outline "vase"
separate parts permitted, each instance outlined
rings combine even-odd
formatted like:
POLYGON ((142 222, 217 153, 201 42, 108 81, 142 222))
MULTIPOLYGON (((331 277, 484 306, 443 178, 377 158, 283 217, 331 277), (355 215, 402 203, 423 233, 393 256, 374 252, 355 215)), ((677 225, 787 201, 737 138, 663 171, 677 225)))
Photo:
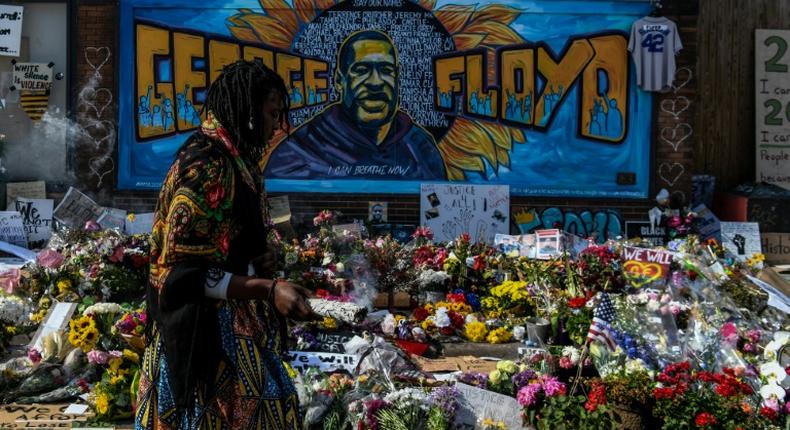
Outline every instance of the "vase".
POLYGON ((544 318, 532 317, 527 320, 527 336, 528 340, 539 345, 541 344, 545 344, 548 339, 551 327, 550 321, 544 318))

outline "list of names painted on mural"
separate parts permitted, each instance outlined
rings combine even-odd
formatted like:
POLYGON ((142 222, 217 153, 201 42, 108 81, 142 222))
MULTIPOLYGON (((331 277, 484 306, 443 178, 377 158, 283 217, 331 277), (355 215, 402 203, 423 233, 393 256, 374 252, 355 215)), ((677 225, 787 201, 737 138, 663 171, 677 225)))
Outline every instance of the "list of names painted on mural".
POLYGON ((790 30, 771 30, 757 29, 756 34, 756 56, 755 66, 756 88, 756 180, 774 184, 790 190, 790 53, 788 49, 790 44, 790 30))

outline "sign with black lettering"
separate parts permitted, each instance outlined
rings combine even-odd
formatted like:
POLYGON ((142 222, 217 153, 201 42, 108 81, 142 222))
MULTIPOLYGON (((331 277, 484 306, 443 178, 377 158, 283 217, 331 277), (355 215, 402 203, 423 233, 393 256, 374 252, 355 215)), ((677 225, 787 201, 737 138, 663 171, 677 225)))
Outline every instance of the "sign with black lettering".
POLYGON ((0 55, 7 56, 19 56, 22 30, 23 6, 0 5, 0 55))
POLYGON ((790 30, 766 29, 758 29, 755 33, 755 46, 756 148, 756 182, 768 182, 790 190, 790 52, 788 48, 790 41, 790 30))
POLYGON ((628 239, 641 238, 649 242, 655 246, 664 246, 666 239, 666 229, 662 226, 651 228, 650 221, 626 221, 625 224, 626 232, 626 236, 628 239))
POLYGON ((352 374, 358 364, 356 355, 308 351, 288 351, 288 363, 297 371, 303 372, 311 367, 317 367, 323 372, 328 372, 340 370, 345 370, 352 374))
POLYGON ((766 258, 766 263, 773 265, 783 265, 790 264, 790 233, 761 233, 762 251, 766 258))
POLYGON ((13 69, 13 77, 12 83, 16 90, 27 91, 38 93, 48 93, 52 86, 53 68, 49 65, 45 63, 29 63, 15 62, 13 69))
POLYGON ((103 208, 87 196, 71 186, 63 199, 54 210, 53 217, 68 226, 74 228, 83 228, 85 223, 90 220, 97 220, 104 212, 103 208))
POLYGON ((0 211, 0 240, 20 247, 27 248, 27 235, 26 235, 21 214, 15 211, 0 211))
POLYGON ((309 350, 313 351, 337 353, 346 353, 344 344, 353 338, 354 334, 350 332, 334 332, 320 330, 315 333, 318 346, 309 350))
POLYGON ((77 413, 70 409, 68 404, 37 404, 12 404, 0 405, 0 429, 26 429, 33 428, 48 429, 59 428, 68 429, 73 428, 71 424, 86 419, 93 414, 89 412, 77 413))
POLYGON ((28 244, 30 249, 38 249, 43 247, 49 239, 51 235, 51 231, 54 201, 50 199, 37 199, 17 198, 15 202, 15 210, 21 214, 24 228, 27 238, 28 244))

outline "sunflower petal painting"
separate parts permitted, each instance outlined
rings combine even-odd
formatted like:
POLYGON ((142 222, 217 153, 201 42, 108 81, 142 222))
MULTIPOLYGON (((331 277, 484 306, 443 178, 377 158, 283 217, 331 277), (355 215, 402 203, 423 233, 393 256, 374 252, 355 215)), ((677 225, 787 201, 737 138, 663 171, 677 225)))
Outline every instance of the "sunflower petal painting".
POLYGON ((544 1, 344 0, 266 0, 186 1, 122 0, 120 35, 119 187, 134 189, 157 189, 178 146, 200 125, 207 88, 226 65, 241 59, 259 61, 277 72, 287 84, 291 126, 276 133, 261 162, 270 192, 382 192, 417 193, 421 182, 457 182, 509 185, 512 195, 587 197, 646 198, 649 186, 652 98, 638 88, 628 46, 630 24, 648 11, 646 4, 624 1, 544 1))

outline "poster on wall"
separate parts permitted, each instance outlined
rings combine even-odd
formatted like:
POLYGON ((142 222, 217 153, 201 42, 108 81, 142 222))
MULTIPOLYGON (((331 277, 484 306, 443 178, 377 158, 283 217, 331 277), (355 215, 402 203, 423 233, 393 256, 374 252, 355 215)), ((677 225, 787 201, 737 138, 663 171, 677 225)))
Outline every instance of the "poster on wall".
POLYGON ((759 224, 754 222, 721 222, 720 224, 722 243, 725 248, 730 252, 740 261, 744 261, 761 252, 761 238, 759 228, 759 224))
POLYGON ((19 91, 20 97, 20 105, 32 121, 39 121, 48 108, 50 91, 52 86, 53 70, 54 63, 28 63, 16 62, 12 60, 13 66, 12 84, 11 89, 19 91))
POLYGON ((426 183, 421 185, 420 202, 421 225, 429 227, 433 233, 435 242, 448 242, 456 239, 464 233, 468 233, 472 243, 479 242, 493 244, 496 234, 509 234, 509 216, 510 199, 508 187, 500 185, 485 185, 441 184, 426 183))
POLYGON ((774 184, 790 190, 790 53, 787 48, 790 44, 790 30, 756 29, 755 45, 756 123, 756 181, 774 184))
POLYGON ((7 5, 0 5, 0 55, 16 57, 20 55, 20 50, 22 31, 23 12, 24 10, 23 6, 7 5))
POLYGON ((418 193, 422 182, 444 182, 510 186, 512 195, 648 198, 652 96, 638 89, 627 50, 628 32, 633 21, 650 11, 647 4, 615 1, 587 2, 532 1, 527 4, 490 0, 463 5, 447 0, 357 0, 310 2, 283 0, 274 9, 256 0, 190 2, 177 0, 161 6, 147 0, 129 0, 121 3, 120 54, 119 188, 157 190, 178 146, 199 126, 209 84, 220 74, 223 66, 239 59, 259 60, 284 77, 291 105, 289 133, 279 132, 271 143, 263 164, 269 192, 343 192, 418 193))

